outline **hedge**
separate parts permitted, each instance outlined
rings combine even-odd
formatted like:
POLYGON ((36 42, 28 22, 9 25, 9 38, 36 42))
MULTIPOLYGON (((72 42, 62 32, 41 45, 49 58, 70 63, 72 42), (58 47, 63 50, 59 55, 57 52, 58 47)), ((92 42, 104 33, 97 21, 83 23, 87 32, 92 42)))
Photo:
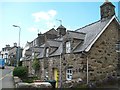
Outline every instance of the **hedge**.
POLYGON ((13 76, 17 76, 22 79, 22 78, 26 78, 28 75, 28 71, 27 67, 26 67, 18 66, 20 67, 15 67, 13 71, 13 76))

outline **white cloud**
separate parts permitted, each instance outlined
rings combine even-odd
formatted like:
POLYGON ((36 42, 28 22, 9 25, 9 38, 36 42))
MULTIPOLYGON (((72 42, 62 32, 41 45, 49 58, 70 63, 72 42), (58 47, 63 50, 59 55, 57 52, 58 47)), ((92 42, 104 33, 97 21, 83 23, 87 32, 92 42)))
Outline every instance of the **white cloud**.
POLYGON ((28 28, 28 31, 33 32, 37 32, 38 30, 39 29, 35 27, 32 27, 28 28))
MULTIPOLYGON (((32 15, 34 18, 35 23, 36 22, 40 22, 38 23, 36 23, 39 30, 39 31, 43 33, 51 29, 52 28, 54 28, 56 24, 55 17, 57 15, 57 11, 53 10, 50 10, 46 12, 44 11, 33 13, 32 15)), ((36 28, 30 28, 29 31, 37 31, 36 28)))
POLYGON ((35 22, 40 22, 42 20, 46 20, 47 21, 52 19, 53 18, 54 18, 57 13, 55 10, 50 10, 47 12, 43 12, 43 11, 35 13, 34 13, 31 15, 35 18, 35 22))
POLYGON ((52 17, 53 17, 58 13, 54 10, 50 10, 49 12, 48 10, 48 14, 52 17))

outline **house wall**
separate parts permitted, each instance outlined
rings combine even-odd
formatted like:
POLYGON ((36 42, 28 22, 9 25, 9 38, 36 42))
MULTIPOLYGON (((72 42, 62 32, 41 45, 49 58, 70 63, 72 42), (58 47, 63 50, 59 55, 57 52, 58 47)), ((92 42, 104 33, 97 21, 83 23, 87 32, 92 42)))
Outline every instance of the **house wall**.
POLYGON ((41 76, 41 80, 45 80, 44 79, 47 71, 48 79, 50 80, 54 80, 55 78, 54 73, 54 69, 57 69, 58 71, 58 79, 57 83, 58 81, 58 87, 60 84, 60 57, 61 59, 61 75, 63 84, 66 83, 67 83, 66 76, 66 70, 70 67, 72 66, 73 68, 72 67, 73 73, 73 78, 71 79, 76 80, 80 79, 78 78, 84 79, 86 76, 86 72, 87 71, 83 70, 84 66, 86 63, 86 59, 82 57, 81 58, 81 54, 66 54, 64 55, 60 56, 62 57, 58 56, 52 57, 41 59, 40 58, 40 63, 41 67, 40 70, 41 76))
MULTIPOLYGON (((117 68, 118 58, 118 54, 115 49, 115 45, 118 40, 118 29, 117 25, 114 20, 109 26, 92 47, 90 51, 86 54, 88 55, 87 58, 80 53, 72 54, 74 53, 68 54, 66 54, 62 55, 61 60, 62 62, 61 66, 62 74, 62 80, 63 84, 69 82, 66 79, 66 69, 70 67, 72 67, 73 73, 72 80, 76 80, 76 82, 79 78, 83 79, 84 82, 86 82, 86 62, 88 57, 89 65, 89 81, 99 80, 105 78, 107 75, 112 74, 110 75, 116 74, 116 73, 115 69, 117 68)), ((53 72, 54 68, 58 69, 59 79, 60 81, 60 56, 56 56, 54 57, 50 57, 44 61, 44 65, 48 66, 47 67, 46 70, 48 73, 49 79, 54 79, 54 75, 53 72)), ((75 43, 77 43, 76 41, 75 43)))
POLYGON ((22 62, 22 66, 24 66, 28 68, 28 73, 31 75, 33 72, 32 65, 32 61, 30 60, 26 60, 22 62))
POLYGON ((118 39, 118 27, 115 21, 113 21, 104 32, 92 47, 90 51, 89 52, 88 58, 89 64, 89 68, 93 69, 91 70, 89 70, 89 80, 99 80, 105 78, 106 76, 116 74, 116 70, 118 61, 118 53, 116 52, 115 45, 117 43, 118 39))

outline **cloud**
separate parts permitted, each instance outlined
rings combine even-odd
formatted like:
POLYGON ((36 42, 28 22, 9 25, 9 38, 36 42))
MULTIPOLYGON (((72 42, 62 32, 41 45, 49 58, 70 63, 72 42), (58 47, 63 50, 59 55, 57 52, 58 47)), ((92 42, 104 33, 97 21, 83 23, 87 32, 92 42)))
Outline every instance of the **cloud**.
POLYGON ((58 13, 54 10, 50 10, 49 12, 48 10, 48 14, 52 17, 53 17, 58 13))
POLYGON ((34 13, 31 15, 35 18, 35 22, 40 22, 42 20, 46 20, 47 21, 53 19, 57 13, 55 10, 49 10, 48 12, 44 12, 44 11, 34 13))
MULTIPOLYGON (((37 26, 40 32, 41 32, 43 33, 51 29, 51 28, 54 28, 56 24, 55 16, 57 15, 57 11, 54 10, 50 10, 46 12, 45 11, 37 12, 32 14, 33 17, 34 17, 34 22, 37 22, 37 23, 35 23, 37 26), (39 23, 38 23, 39 22, 39 23)), ((33 31, 36 32, 37 30, 36 28, 29 28, 29 31, 32 31, 33 32, 33 31)))
POLYGON ((37 32, 38 30, 39 29, 35 27, 32 27, 28 28, 28 31, 33 32, 37 32))

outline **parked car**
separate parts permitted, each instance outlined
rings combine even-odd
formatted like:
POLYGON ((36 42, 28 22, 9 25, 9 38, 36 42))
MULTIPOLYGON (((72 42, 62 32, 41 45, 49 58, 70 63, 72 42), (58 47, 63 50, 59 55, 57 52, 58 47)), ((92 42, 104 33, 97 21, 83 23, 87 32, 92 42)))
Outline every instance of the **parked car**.
POLYGON ((0 68, 4 69, 5 67, 5 60, 2 58, 0 58, 0 68))

